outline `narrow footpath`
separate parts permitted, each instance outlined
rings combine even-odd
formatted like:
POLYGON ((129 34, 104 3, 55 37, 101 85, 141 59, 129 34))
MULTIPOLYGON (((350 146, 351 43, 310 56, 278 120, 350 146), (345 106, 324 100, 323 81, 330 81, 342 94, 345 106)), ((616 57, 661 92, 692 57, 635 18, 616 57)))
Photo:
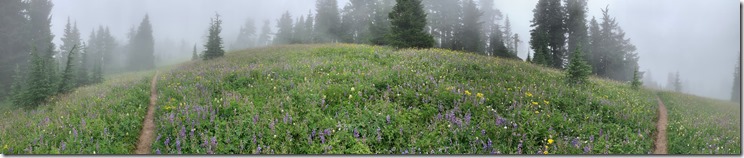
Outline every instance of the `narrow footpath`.
POLYGON ((656 137, 654 143, 654 150, 653 154, 668 154, 667 151, 667 139, 666 130, 668 122, 667 115, 667 110, 663 102, 657 96, 658 104, 659 105, 658 112, 657 132, 656 137))
POLYGON ((151 84, 151 88, 150 103, 148 107, 146 117, 144 118, 142 130, 141 130, 137 144, 135 154, 150 154, 151 147, 154 136, 155 127, 154 122, 154 117, 155 105, 157 101, 157 82, 158 72, 157 70, 152 79, 151 84))

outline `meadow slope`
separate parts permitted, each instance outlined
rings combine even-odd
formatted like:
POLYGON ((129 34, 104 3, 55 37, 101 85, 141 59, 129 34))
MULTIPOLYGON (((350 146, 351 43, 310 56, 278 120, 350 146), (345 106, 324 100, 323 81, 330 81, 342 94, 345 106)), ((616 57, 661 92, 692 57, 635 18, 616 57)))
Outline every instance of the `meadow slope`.
POLYGON ((169 154, 213 153, 222 154, 337 154, 342 153, 365 154, 369 153, 386 154, 493 154, 646 154, 651 152, 656 118, 656 100, 653 91, 633 90, 626 84, 592 78, 592 84, 583 87, 565 84, 562 72, 512 60, 508 60, 440 49, 416 50, 412 49, 394 50, 388 47, 341 44, 276 46, 229 53, 223 58, 205 62, 194 62, 161 74, 159 85, 159 101, 156 115, 157 137, 152 147, 152 153, 169 154))

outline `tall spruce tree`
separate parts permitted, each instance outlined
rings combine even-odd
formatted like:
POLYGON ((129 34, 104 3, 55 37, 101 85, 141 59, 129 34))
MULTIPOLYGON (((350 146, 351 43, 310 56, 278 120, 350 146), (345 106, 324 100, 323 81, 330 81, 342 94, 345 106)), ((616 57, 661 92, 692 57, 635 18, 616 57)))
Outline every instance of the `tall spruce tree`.
POLYGON ((286 11, 277 22, 277 27, 278 29, 275 37, 273 41, 273 44, 278 44, 276 45, 285 44, 290 44, 291 40, 292 40, 293 30, 292 18, 289 12, 287 11, 286 11))
POLYGON ((734 70, 733 87, 732 86, 731 101, 734 102, 741 103, 741 66, 740 68, 741 60, 741 54, 738 55, 740 55, 738 59, 734 70))
MULTIPOLYGON (((565 0, 566 8, 566 16, 565 23, 566 31, 568 35, 567 40, 569 50, 574 50, 580 45, 584 46, 582 52, 587 52, 588 40, 587 26, 586 15, 586 8, 587 0, 565 0)), ((566 55, 570 57, 571 53, 570 51, 566 55)))
POLYGON ((257 46, 265 46, 271 43, 271 37, 270 35, 272 34, 269 20, 265 20, 262 28, 261 33, 258 37, 257 44, 257 46))
POLYGON ((516 55, 517 54, 514 41, 513 40, 514 37, 512 33, 511 24, 510 20, 508 16, 506 16, 504 23, 504 28, 502 38, 506 47, 509 51, 511 53, 516 55))
POLYGON ((587 83, 589 75, 591 75, 591 66, 586 62, 580 47, 579 45, 575 51, 569 62, 566 73, 567 77, 569 83, 574 84, 580 84, 587 83))
POLYGON ((497 24, 493 24, 496 25, 492 27, 493 30, 491 35, 490 36, 490 48, 493 49, 489 52, 493 52, 493 55, 496 56, 506 58, 510 58, 517 59, 518 57, 510 52, 506 46, 503 37, 504 37, 499 25, 497 24))
MULTIPOLYGON (((29 58, 30 46, 29 44, 31 32, 28 28, 29 22, 27 11, 28 7, 28 3, 26 3, 22 0, 0 0, 0 26, 0 30, 4 30, 0 34, 0 57, 0 83, 0 101, 9 98, 5 96, 13 97, 11 93, 15 93, 10 83, 18 83, 13 76, 25 77, 25 75, 19 74, 27 71, 29 58), (19 67, 18 73, 15 73, 14 68, 19 67)), ((21 84, 15 87, 20 87, 23 85, 21 84)))
POLYGON ((192 61, 194 61, 200 59, 200 58, 197 52, 196 43, 193 48, 192 61))
POLYGON ((206 44, 204 46, 206 50, 204 52, 203 58, 204 60, 208 60, 224 56, 224 52, 222 44, 222 39, 219 34, 221 33, 221 26, 222 22, 220 18, 219 19, 219 14, 216 14, 214 19, 212 17, 211 22, 209 30, 208 40, 206 44))
MULTIPOLYGON (((82 44, 81 45, 81 49, 82 47, 84 51, 79 54, 80 56, 80 60, 77 67, 76 72, 76 86, 81 86, 86 85, 90 83, 89 67, 91 67, 88 63, 88 54, 89 54, 94 51, 92 47, 91 47, 85 43, 84 43, 82 44)), ((95 34, 91 32, 91 36, 95 36, 95 34)), ((95 38, 90 38, 93 39, 95 38)))
MULTIPOLYGON (((71 51, 73 47, 80 45, 81 41, 80 33, 78 29, 76 24, 73 26, 70 21, 70 19, 68 16, 67 23, 65 26, 64 33, 61 39, 62 43, 60 47, 61 50, 59 56, 60 60, 58 61, 61 63, 68 63, 67 60, 70 53, 76 54, 80 50, 71 51)), ((62 67, 62 69, 67 69, 66 67, 62 67)), ((65 65, 60 65, 63 66, 65 65)))
POLYGON ((633 76, 633 80, 631 81, 631 85, 633 89, 639 89, 643 83, 642 84, 641 78, 642 78, 640 74, 639 75, 639 71, 637 67, 634 71, 633 76))
POLYGON ((155 67, 154 54, 154 42, 152 26, 149 19, 149 15, 145 15, 145 16, 139 26, 130 45, 130 52, 129 65, 132 71, 138 71, 152 69, 155 67))
POLYGON ((531 31, 531 37, 530 42, 535 52, 535 57, 538 58, 538 54, 545 55, 547 65, 554 68, 562 69, 564 64, 563 63, 565 48, 564 49, 565 39, 565 29, 563 21, 565 16, 563 6, 562 8, 560 0, 539 0, 534 10, 533 9, 534 16, 531 27, 535 27, 531 31))
POLYGON ((46 53, 41 53, 37 51, 36 47, 34 45, 31 52, 31 57, 28 80, 26 87, 28 88, 25 92, 25 94, 21 95, 22 98, 13 100, 17 101, 15 105, 20 105, 26 108, 34 108, 40 104, 45 101, 48 96, 52 95, 51 91, 54 91, 53 84, 48 78, 49 75, 47 67, 48 63, 46 63, 42 56, 42 55, 46 53))
POLYGON ((394 47, 401 48, 431 48, 434 44, 434 40, 432 36, 426 32, 425 28, 426 26, 426 14, 423 10, 421 0, 396 0, 396 3, 391 13, 389 13, 389 18, 391 22, 391 30, 387 37, 387 42, 394 47))
POLYGON ((369 31, 370 33, 369 42, 376 45, 386 45, 388 44, 387 40, 385 36, 389 33, 391 25, 388 14, 391 12, 393 4, 395 3, 391 0, 383 0, 379 1, 375 4, 374 13, 373 12, 374 18, 370 22, 369 31))
POLYGON ((67 58, 65 61, 65 66, 61 76, 61 80, 58 85, 58 93, 62 93, 70 91, 76 85, 74 73, 74 57, 76 52, 75 49, 78 45, 73 45, 70 49, 67 54, 67 58))
POLYGON ((339 37, 342 33, 339 26, 341 25, 340 15, 338 7, 337 0, 316 0, 316 14, 315 27, 314 25, 316 36, 314 41, 318 43, 335 42, 339 42, 339 37))
MULTIPOLYGON (((465 0, 463 4, 463 9, 462 26, 459 30, 456 36, 458 41, 462 43, 462 46, 459 50, 467 51, 485 55, 484 48, 485 44, 481 38, 483 21, 480 21, 483 13, 477 6, 473 0, 465 0)), ((502 36, 501 32, 499 35, 502 36)), ((503 39, 501 42, 503 43, 503 39)))
POLYGON ((240 50, 248 48, 254 47, 256 43, 256 31, 255 21, 252 19, 247 19, 244 24, 241 28, 237 38, 230 48, 233 50, 240 50))
MULTIPOLYGON (((29 30, 31 30, 31 42, 36 48, 42 64, 39 65, 43 68, 42 78, 49 84, 57 83, 57 73, 58 67, 53 55, 55 54, 55 44, 51 42, 54 38, 54 36, 51 32, 51 11, 54 4, 49 0, 28 0, 28 7, 27 11, 29 20, 29 30)), ((43 95, 48 96, 56 92, 55 86, 46 85, 44 85, 49 87, 43 89, 45 90, 43 95)))
MULTIPOLYGON (((461 43, 456 40, 455 36, 457 31, 460 29, 461 19, 463 11, 461 0, 427 0, 423 1, 426 5, 428 25, 429 25, 429 31, 432 36, 435 37, 435 46, 442 48, 454 49, 461 48, 461 43)), ((486 17, 492 17, 490 16, 483 16, 486 17)))

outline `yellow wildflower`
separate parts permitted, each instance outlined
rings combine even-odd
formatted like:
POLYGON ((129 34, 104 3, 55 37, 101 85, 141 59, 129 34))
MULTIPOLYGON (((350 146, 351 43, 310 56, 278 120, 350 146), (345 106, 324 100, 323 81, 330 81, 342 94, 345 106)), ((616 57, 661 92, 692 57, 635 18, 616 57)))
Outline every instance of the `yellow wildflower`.
POLYGON ((6 143, 3 148, 4 149, 8 149, 8 145, 6 143))
POLYGON ((539 111, 535 111, 535 114, 539 114, 539 111))
POLYGON ((547 155, 548 153, 548 151, 547 150, 542 153, 547 155))
POLYGON ((446 90, 449 90, 447 91, 452 90, 455 88, 451 86, 449 87, 447 87, 446 90))
POLYGON ((470 91, 466 90, 465 89, 465 94, 469 96, 472 94, 470 91))
POLYGON ((528 92, 527 91, 525 95, 529 97, 532 97, 534 95, 532 93, 528 92))
POLYGON ((548 139, 548 144, 551 144, 555 141, 553 139, 548 139))
POLYGON ((353 87, 351 87, 351 91, 354 92, 355 90, 355 88, 353 87))
POLYGON ((534 102, 530 102, 534 105, 538 105, 540 103, 536 102, 532 101, 534 102))
POLYGON ((544 102, 547 106, 549 103, 549 101, 545 100, 544 101, 544 102))
POLYGON ((476 96, 480 98, 483 98, 484 96, 485 95, 481 93, 477 93, 476 96))

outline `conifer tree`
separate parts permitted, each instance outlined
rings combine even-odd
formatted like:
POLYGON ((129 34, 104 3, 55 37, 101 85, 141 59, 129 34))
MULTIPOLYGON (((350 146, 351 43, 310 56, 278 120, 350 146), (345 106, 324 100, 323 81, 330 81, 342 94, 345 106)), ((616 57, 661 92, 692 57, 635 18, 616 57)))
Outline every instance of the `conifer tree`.
POLYGON ((591 74, 591 66, 588 64, 586 62, 581 51, 580 47, 578 47, 573 54, 573 55, 570 60, 569 63, 567 71, 567 78, 570 84, 580 84, 587 83, 589 75, 591 74))
MULTIPOLYGON (((481 38, 482 30, 482 24, 481 17, 483 13, 477 6, 473 0, 465 0, 463 5, 463 9, 462 26, 459 30, 456 36, 458 42, 461 42, 462 46, 459 50, 463 50, 467 51, 481 54, 485 54, 484 48, 485 44, 481 38)), ((501 42, 503 46, 503 37, 499 37, 498 39, 502 39, 501 42)), ((503 33, 499 33, 498 36, 503 36, 503 33)), ((497 30, 501 30, 498 27, 497 30)))
POLYGON ((505 46, 505 44, 501 30, 499 25, 495 23, 495 26, 491 28, 494 30, 490 36, 490 44, 489 44, 492 50, 489 52, 493 52, 493 55, 496 56, 506 58, 518 58, 517 56, 511 53, 509 49, 505 46))
POLYGON ((434 44, 434 40, 432 36, 425 31, 426 23, 426 14, 423 10, 421 0, 396 0, 396 3, 391 13, 389 13, 389 18, 391 22, 391 30, 388 35, 386 40, 391 45, 398 48, 431 48, 434 44))
POLYGON ((209 29, 208 41, 207 42, 204 46, 206 50, 205 51, 203 57, 204 60, 208 60, 224 56, 224 52, 222 44, 222 38, 220 37, 221 27, 222 22, 219 18, 219 13, 214 16, 216 17, 211 19, 211 25, 209 29))
POLYGON ((273 41, 273 44, 278 44, 276 45, 284 44, 288 44, 290 43, 292 39, 293 29, 292 18, 289 12, 287 11, 286 11, 277 22, 277 27, 278 29, 275 37, 273 41))
POLYGON ((316 0, 316 16, 314 29, 315 29, 316 36, 314 41, 318 43, 335 42, 339 42, 339 37, 342 33, 340 29, 341 22, 340 15, 338 7, 337 0, 316 0))
POLYGON ((254 47, 256 43, 256 30, 255 21, 252 19, 247 19, 245 23, 241 28, 237 38, 230 48, 233 50, 239 50, 254 47))
POLYGON ((683 89, 680 77, 679 71, 677 71, 674 77, 674 90, 677 92, 682 92, 682 88, 683 89))
MULTIPOLYGON (((18 75, 14 72, 14 68, 18 67, 21 73, 27 72, 30 58, 30 41, 31 30, 27 28, 29 23, 28 14, 28 3, 24 0, 0 0, 0 27, 3 31, 0 34, 0 54, 0 78, 0 101, 7 99, 11 99, 15 98, 12 93, 16 92, 11 89, 12 83, 23 82, 21 81, 17 81, 14 76, 25 77, 25 75, 18 75)), ((18 87, 24 84, 20 84, 18 87)))
POLYGON ((28 80, 27 85, 28 88, 23 95, 21 99, 13 99, 20 102, 15 103, 27 108, 33 108, 37 106, 44 101, 47 97, 51 95, 50 91, 53 91, 52 84, 48 78, 49 74, 47 74, 47 64, 41 55, 45 54, 38 52, 36 48, 32 47, 30 64, 28 80))
POLYGON ((196 45, 194 45, 193 49, 192 60, 194 61, 200 59, 199 55, 197 53, 196 45))
POLYGON ((555 68, 562 69, 564 64, 563 63, 565 48, 564 49, 565 39, 565 28, 563 23, 565 15, 564 14, 564 9, 561 5, 561 0, 539 0, 534 10, 533 9, 534 17, 531 26, 534 27, 531 31, 531 38, 530 42, 535 52, 535 58, 545 58, 545 65, 555 68), (539 56, 537 55, 545 55, 543 56, 539 56))
POLYGON ((256 45, 261 46, 265 46, 271 43, 271 37, 270 35, 272 34, 270 26, 270 22, 269 20, 265 20, 262 29, 261 33, 258 37, 258 41, 257 39, 258 44, 256 45))
MULTIPOLYGON (((588 39, 586 20, 586 8, 587 0, 565 0, 566 16, 565 23, 566 31, 568 35, 567 40, 568 46, 568 50, 574 50, 575 50, 578 45, 589 46, 588 39)), ((588 50, 584 46, 582 52, 586 52, 588 50)), ((566 55, 570 57, 571 53, 570 51, 566 55)))
POLYGON ((67 92, 72 89, 75 85, 76 86, 74 79, 74 74, 73 69, 74 71, 74 64, 73 66, 74 60, 75 52, 76 45, 73 45, 70 49, 69 53, 67 53, 67 57, 64 71, 62 72, 62 76, 61 80, 58 85, 58 93, 62 93, 67 92))
POLYGON ((80 53, 80 62, 77 70, 75 71, 77 72, 76 79, 77 79, 76 84, 77 87, 89 84, 90 82, 90 76, 88 70, 89 65, 88 64, 88 54, 92 52, 92 48, 84 43, 83 43, 81 47, 85 50, 84 51, 80 53))
POLYGON ((130 46, 130 54, 132 55, 129 59, 129 65, 133 71, 138 71, 151 69, 155 68, 154 53, 154 42, 152 26, 149 20, 149 15, 145 15, 136 32, 135 32, 134 37, 131 41, 130 46))
POLYGON ((634 71, 633 76, 633 81, 631 83, 632 88, 635 89, 639 89, 640 87, 643 83, 641 81, 641 77, 639 73, 638 68, 637 67, 634 71))
POLYGON ((389 19, 389 14, 392 8, 392 4, 387 4, 393 2, 383 1, 378 1, 374 10, 374 16, 370 22, 369 32, 370 32, 369 42, 376 45, 386 45, 388 44, 387 40, 385 36, 389 33, 391 25, 389 19))

